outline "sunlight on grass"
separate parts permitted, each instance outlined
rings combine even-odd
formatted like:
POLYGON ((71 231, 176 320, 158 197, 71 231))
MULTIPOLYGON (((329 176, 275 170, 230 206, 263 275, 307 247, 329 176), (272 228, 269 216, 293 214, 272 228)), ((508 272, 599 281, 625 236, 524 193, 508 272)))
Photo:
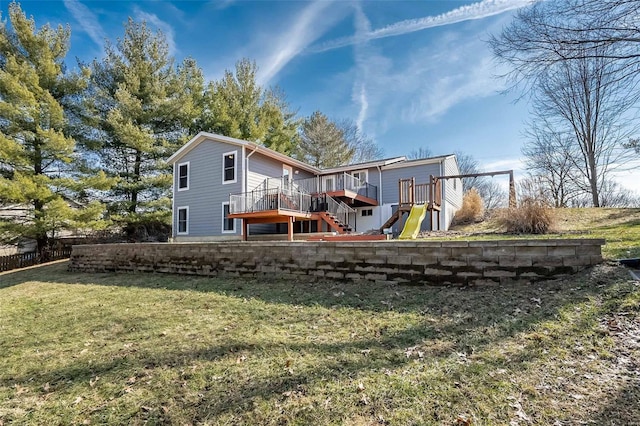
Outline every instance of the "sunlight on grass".
POLYGON ((444 238, 448 239, 481 240, 510 239, 544 239, 567 238, 604 238, 606 242, 602 249, 603 257, 607 259, 614 259, 634 257, 640 257, 640 209, 586 208, 569 208, 565 209, 554 209, 556 220, 554 232, 543 235, 521 235, 505 234, 493 217, 479 223, 452 227, 453 234, 444 238))
POLYGON ((640 290, 621 267, 604 266, 569 280, 530 285, 526 283, 474 289, 268 281, 184 277, 148 274, 117 275, 68 273, 63 264, 0 275, 0 420, 6 424, 323 424, 456 424, 456 419, 472 420, 474 425, 592 421, 601 425, 614 412, 621 419, 639 419, 638 390, 620 357, 640 356, 638 348, 621 347, 619 332, 639 320, 640 290))

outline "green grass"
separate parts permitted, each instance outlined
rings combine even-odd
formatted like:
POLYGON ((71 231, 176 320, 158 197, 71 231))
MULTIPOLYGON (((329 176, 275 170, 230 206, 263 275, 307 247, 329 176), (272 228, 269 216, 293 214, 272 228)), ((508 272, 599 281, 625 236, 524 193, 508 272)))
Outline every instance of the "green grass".
POLYGON ((448 239, 485 240, 500 239, 536 238, 540 239, 559 238, 606 238, 606 243, 602 250, 605 259, 614 259, 634 257, 640 257, 640 209, 634 208, 621 209, 613 208, 568 208, 566 209, 554 209, 556 220, 554 227, 554 232, 543 235, 521 235, 505 234, 494 217, 476 224, 451 227, 452 233, 445 238, 448 239))
POLYGON ((640 288, 619 266, 603 265, 565 281, 476 288, 451 288, 219 279, 146 274, 87 274, 67 272, 65 263, 0 274, 0 424, 238 424, 457 425, 469 420, 478 425, 533 424, 637 424, 640 417, 639 363, 640 357, 640 288))

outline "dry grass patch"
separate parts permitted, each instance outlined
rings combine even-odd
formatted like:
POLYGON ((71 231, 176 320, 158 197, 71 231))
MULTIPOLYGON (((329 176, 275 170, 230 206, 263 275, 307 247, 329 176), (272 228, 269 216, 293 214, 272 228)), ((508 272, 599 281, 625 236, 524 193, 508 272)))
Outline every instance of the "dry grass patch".
POLYGON ((462 206, 456 213, 453 222, 455 224, 465 224, 478 222, 482 220, 484 215, 484 205, 481 197, 476 189, 472 188, 464 194, 462 206))
POLYGON ((84 274, 67 272, 64 264, 0 275, 0 424, 279 424, 400 424, 455 425, 458 419, 472 421, 474 425, 513 424, 613 424, 634 424, 640 416, 639 370, 640 348, 640 288, 621 267, 605 265, 565 281, 477 288, 406 287, 381 284, 360 285, 330 282, 321 283, 218 279, 147 274, 84 274))
POLYGON ((640 209, 634 208, 583 208, 569 209, 564 208, 560 209, 553 209, 555 218, 554 231, 545 235, 521 234, 507 233, 505 228, 500 222, 499 218, 503 214, 502 210, 494 211, 484 222, 452 227, 450 232, 438 235, 439 238, 450 239, 477 239, 488 240, 492 239, 545 238, 603 238, 607 241, 603 249, 603 257, 610 259, 633 257, 640 257, 640 209))

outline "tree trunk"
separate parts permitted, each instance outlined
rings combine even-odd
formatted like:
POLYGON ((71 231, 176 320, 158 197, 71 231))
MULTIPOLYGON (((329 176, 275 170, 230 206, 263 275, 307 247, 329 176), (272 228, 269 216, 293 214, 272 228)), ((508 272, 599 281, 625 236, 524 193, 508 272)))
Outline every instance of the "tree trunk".
POLYGON ((598 177, 596 171, 596 167, 594 155, 590 153, 589 158, 589 162, 590 176, 589 181, 592 197, 593 207, 600 207, 599 193, 598 186, 598 177))
MULTIPOLYGON (((38 227, 35 236, 37 252, 42 256, 44 256, 48 241, 48 237, 46 231, 38 227)), ((42 154, 40 144, 37 139, 34 143, 34 172, 35 176, 43 174, 42 159, 42 154)), ((45 220, 44 202, 38 198, 33 201, 34 211, 34 219, 37 225, 41 221, 45 220)))
MULTIPOLYGON (((141 155, 140 151, 136 151, 135 157, 134 170, 134 180, 137 184, 140 180, 141 162, 141 155)), ((138 188, 133 188, 131 194, 131 203, 129 207, 129 213, 136 213, 138 200, 138 188)))

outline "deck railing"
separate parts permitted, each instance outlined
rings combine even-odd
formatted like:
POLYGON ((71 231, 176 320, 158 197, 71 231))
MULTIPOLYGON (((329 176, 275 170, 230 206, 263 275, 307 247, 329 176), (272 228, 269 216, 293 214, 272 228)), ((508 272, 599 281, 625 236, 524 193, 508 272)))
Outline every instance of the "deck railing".
POLYGON ((356 211, 344 203, 325 194, 315 195, 307 194, 302 192, 279 187, 275 188, 262 190, 258 189, 250 192, 230 195, 229 210, 230 214, 241 213, 251 213, 274 210, 285 210, 305 213, 318 212, 328 212, 339 220, 342 224, 354 227, 355 223, 356 211))
POLYGON ((377 200, 377 187, 359 179, 345 172, 336 174, 326 175, 304 179, 294 180, 293 184, 300 190, 311 194, 340 191, 344 190, 354 192, 360 195, 377 200))
POLYGON ((311 211, 312 201, 312 196, 296 190, 279 187, 268 189, 259 190, 243 193, 230 195, 229 211, 231 214, 238 213, 248 213, 272 210, 287 210, 303 212, 307 212, 311 211))

